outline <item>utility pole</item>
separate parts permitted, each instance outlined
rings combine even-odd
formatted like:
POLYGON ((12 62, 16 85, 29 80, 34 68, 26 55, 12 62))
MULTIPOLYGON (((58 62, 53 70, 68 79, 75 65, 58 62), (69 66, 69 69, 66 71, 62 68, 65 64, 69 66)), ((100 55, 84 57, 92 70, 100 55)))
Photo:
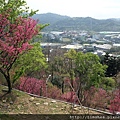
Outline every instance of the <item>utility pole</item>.
POLYGON ((47 83, 49 79, 51 76, 50 74, 46 80, 46 98, 47 96, 47 86, 48 84, 47 83))

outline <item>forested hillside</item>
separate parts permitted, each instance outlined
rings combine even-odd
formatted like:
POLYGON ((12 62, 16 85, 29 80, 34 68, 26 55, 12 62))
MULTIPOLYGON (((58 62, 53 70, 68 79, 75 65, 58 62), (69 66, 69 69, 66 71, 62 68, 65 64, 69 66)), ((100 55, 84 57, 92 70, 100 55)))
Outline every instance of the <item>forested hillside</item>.
POLYGON ((52 31, 56 30, 60 31, 65 30, 83 30, 92 31, 90 30, 95 31, 119 31, 120 29, 120 20, 114 19, 106 19, 100 20, 89 17, 76 17, 70 18, 72 17, 64 16, 60 15, 51 13, 48 13, 44 14, 37 14, 33 16, 34 19, 38 19, 40 23, 49 23, 50 25, 43 30, 45 30, 49 31, 50 30, 54 30, 52 31))

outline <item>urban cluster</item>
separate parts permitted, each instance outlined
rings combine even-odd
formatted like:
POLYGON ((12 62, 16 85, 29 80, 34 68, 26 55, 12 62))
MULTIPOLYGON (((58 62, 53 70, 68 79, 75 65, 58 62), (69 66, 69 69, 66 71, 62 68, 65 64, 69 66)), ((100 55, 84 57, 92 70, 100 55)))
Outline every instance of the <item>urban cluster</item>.
POLYGON ((50 52, 55 48, 59 48, 68 50, 70 49, 74 49, 78 51, 89 52, 91 52, 100 56, 103 55, 105 55, 106 52, 109 52, 110 54, 111 55, 119 57, 120 53, 119 51, 120 45, 120 32, 97 32, 79 31, 66 31, 62 32, 52 31, 50 32, 43 32, 42 34, 43 38, 42 39, 41 46, 44 48, 49 47, 50 52))

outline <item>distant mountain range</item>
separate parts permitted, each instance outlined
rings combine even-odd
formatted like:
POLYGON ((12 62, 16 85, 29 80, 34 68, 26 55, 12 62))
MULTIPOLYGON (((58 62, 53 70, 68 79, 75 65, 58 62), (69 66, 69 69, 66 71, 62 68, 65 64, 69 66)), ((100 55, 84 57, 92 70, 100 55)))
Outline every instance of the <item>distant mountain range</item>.
POLYGON ((49 23, 50 25, 43 30, 48 31, 55 31, 72 30, 79 30, 96 31, 120 31, 120 19, 113 19, 115 18, 109 19, 104 19, 102 20, 96 19, 89 17, 74 17, 64 16, 56 14, 51 13, 47 13, 45 14, 36 14, 32 17, 35 19, 38 19, 40 23, 45 24, 45 23, 49 23))

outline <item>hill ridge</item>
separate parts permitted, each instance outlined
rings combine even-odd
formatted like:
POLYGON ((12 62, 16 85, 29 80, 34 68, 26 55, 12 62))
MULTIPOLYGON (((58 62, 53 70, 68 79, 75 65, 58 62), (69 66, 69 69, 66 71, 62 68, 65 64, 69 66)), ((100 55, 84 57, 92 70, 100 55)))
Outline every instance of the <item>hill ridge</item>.
POLYGON ((97 19, 90 17, 73 17, 65 16, 57 14, 51 13, 46 13, 44 14, 36 14, 32 17, 35 19, 38 19, 39 21, 39 23, 46 24, 44 23, 49 23, 50 25, 43 30, 46 31, 56 31, 73 30, 79 30, 94 31, 98 32, 103 31, 119 31, 120 29, 120 20, 118 19, 113 18, 105 19, 97 19))

